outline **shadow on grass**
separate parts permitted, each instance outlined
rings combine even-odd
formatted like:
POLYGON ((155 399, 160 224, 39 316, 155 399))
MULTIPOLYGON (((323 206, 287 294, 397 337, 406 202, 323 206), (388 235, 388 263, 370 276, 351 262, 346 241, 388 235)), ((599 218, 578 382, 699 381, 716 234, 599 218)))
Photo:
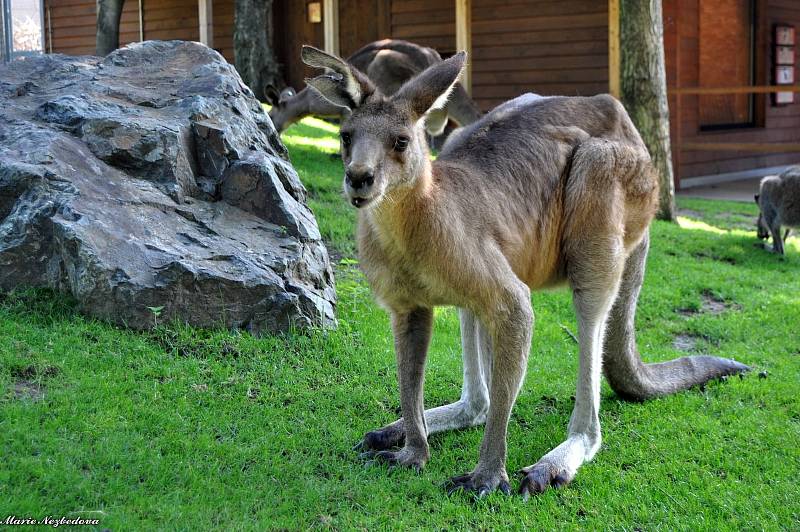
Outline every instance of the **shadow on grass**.
POLYGON ((71 295, 62 293, 52 289, 44 288, 23 288, 4 293, 0 291, 0 310, 6 313, 23 317, 28 321, 32 321, 38 324, 47 325, 57 321, 64 321, 72 319, 80 315, 78 309, 78 302, 71 295))
POLYGON ((299 352, 301 344, 307 343, 310 336, 326 334, 320 330, 297 330, 284 334, 277 334, 256 338, 245 331, 228 329, 223 327, 211 328, 194 327, 177 321, 159 325, 151 329, 143 330, 134 329, 104 321, 81 313, 79 304, 71 295, 44 288, 28 288, 0 294, 0 316, 10 321, 37 327, 60 327, 79 332, 79 341, 91 344, 105 341, 117 334, 137 337, 151 346, 153 350, 172 356, 199 359, 232 359, 249 356, 256 356, 258 351, 268 351, 299 352))
POLYGON ((658 239, 652 241, 665 255, 680 259, 710 260, 717 263, 748 270, 761 269, 766 271, 787 270, 800 266, 800 249, 796 238, 790 238, 786 245, 786 255, 782 256, 773 253, 765 247, 765 243, 757 238, 754 231, 748 231, 723 229, 698 220, 682 217, 679 226, 670 228, 660 234, 658 239))

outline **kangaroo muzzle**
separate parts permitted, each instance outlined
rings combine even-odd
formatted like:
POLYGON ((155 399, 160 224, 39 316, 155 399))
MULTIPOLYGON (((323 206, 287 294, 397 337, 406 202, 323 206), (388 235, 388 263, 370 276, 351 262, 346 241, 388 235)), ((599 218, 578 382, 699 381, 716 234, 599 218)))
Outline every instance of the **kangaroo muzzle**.
POLYGON ((383 194, 377 178, 379 157, 382 152, 380 144, 370 139, 365 139, 353 145, 350 161, 345 167, 344 188, 345 192, 351 204, 358 208, 363 207, 383 194))
POLYGON ((367 204, 373 197, 373 186, 375 182, 375 177, 374 173, 371 169, 357 170, 352 170, 348 169, 345 174, 345 188, 350 200, 351 204, 358 208, 367 204))

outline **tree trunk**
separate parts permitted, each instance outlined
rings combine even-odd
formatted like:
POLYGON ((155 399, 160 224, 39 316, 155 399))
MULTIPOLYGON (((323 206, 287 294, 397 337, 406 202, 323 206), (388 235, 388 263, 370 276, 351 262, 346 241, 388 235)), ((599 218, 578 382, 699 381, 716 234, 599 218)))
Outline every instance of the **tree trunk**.
POLYGON ((124 0, 97 0, 96 50, 97 56, 104 56, 115 50, 119 47, 119 28, 124 0))
POLYGON ((272 8, 273 0, 235 0, 234 38, 234 50, 235 66, 244 81, 259 99, 264 99, 264 89, 269 85, 279 85, 280 73, 280 66, 275 59, 272 47, 272 8))
POLYGON ((658 216, 661 220, 675 220, 674 186, 669 131, 669 113, 667 99, 666 78, 663 39, 662 0, 620 0, 621 99, 649 150, 660 180, 660 207, 658 216))

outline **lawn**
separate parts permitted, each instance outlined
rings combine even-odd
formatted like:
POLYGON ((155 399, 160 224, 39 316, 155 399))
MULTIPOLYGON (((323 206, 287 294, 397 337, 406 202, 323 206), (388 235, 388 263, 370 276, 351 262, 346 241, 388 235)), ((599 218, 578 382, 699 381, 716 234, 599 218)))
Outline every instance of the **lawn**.
MULTIPOLYGON (((476 461, 482 428, 432 436, 430 461, 423 474, 362 464, 351 448, 364 432, 394 420, 400 411, 387 315, 375 305, 355 259, 353 240, 354 212, 340 197, 341 162, 330 157, 337 151, 334 126, 307 119, 283 135, 336 263, 339 328, 283 337, 254 338, 245 333, 167 325, 147 333, 132 332, 82 317, 69 299, 42 290, 0 295, 0 514, 40 518, 47 515, 97 518, 111 530, 180 529, 431 528, 634 529, 799 529, 800 518, 800 238, 790 239, 785 259, 759 249, 754 229, 756 205, 682 199, 679 224, 655 222, 647 274, 638 312, 638 343, 647 360, 669 360, 687 351, 732 357, 756 368, 752 374, 639 405, 618 400, 604 383, 601 415, 604 447, 568 487, 529 500, 495 494, 476 502, 464 495, 446 496, 440 486, 448 477, 468 471, 476 461)), ((561 289, 533 295, 537 321, 528 374, 509 426, 509 472, 528 466, 563 439, 571 410, 577 370, 576 345, 565 329, 576 329, 569 294, 561 289)), ((426 404, 432 406, 456 400, 461 387, 457 313, 439 308, 426 379, 426 404)))

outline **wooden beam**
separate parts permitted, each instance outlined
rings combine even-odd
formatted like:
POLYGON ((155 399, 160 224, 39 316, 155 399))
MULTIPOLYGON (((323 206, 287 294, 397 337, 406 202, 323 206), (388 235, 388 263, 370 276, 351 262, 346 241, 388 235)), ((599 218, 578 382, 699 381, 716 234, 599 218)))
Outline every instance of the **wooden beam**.
POLYGON ((690 151, 735 151, 767 153, 791 153, 800 152, 800 143, 733 143, 688 142, 680 144, 680 149, 690 151))
POLYGON ((199 20, 199 41, 212 49, 214 45, 213 39, 214 35, 213 14, 213 0, 198 0, 199 20))
POLYGON ((323 7, 324 45, 324 50, 329 53, 336 55, 340 55, 339 26, 339 4, 338 0, 323 0, 323 7))
POLYGON ((608 0, 608 65, 609 93, 615 97, 620 98, 621 92, 620 69, 621 60, 620 49, 620 0, 608 0))
POLYGON ((758 94, 784 92, 800 92, 800 85, 768 85, 764 86, 747 86, 725 87, 676 87, 668 88, 668 93, 678 95, 682 94, 705 95, 747 94, 758 94))
POLYGON ((455 0, 456 6, 456 51, 466 51, 468 55, 468 61, 461 78, 461 82, 468 94, 472 95, 471 76, 471 67, 472 59, 471 54, 472 50, 471 45, 471 0, 455 0))

